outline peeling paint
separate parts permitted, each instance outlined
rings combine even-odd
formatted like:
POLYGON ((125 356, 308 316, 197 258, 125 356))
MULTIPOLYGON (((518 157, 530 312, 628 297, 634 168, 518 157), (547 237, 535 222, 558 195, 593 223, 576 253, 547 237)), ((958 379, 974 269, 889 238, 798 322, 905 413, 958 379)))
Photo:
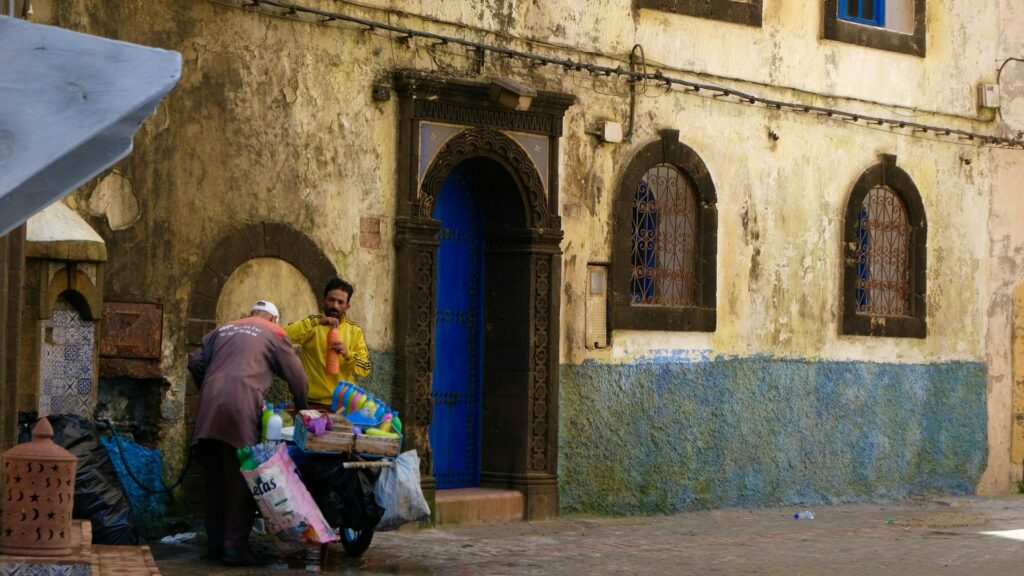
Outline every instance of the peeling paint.
MULTIPOLYGON (((380 34, 308 25, 209 2, 124 2, 36 0, 36 17, 45 23, 184 52, 182 80, 118 167, 138 197, 139 217, 124 230, 102 231, 110 253, 104 288, 108 297, 164 303, 163 365, 169 386, 164 396, 162 440, 169 468, 176 468, 188 433, 183 418, 188 294, 206 273, 200 267, 222 236, 252 222, 280 222, 305 233, 361 291, 356 304, 378 367, 369 386, 385 395, 393 386, 394 251, 364 249, 358 244, 361 218, 381 219, 381 247, 393 247, 397 192, 397 99, 373 101, 369 87, 399 69, 412 69, 484 82, 504 76, 578 97, 562 123, 559 211, 564 231, 561 311, 563 498, 569 510, 586 509, 589 493, 601 510, 686 509, 701 506, 896 495, 918 487, 1007 491, 1021 470, 1010 467, 1011 378, 995 379, 985 400, 985 374, 1009 374, 1010 294, 1021 281, 1024 243, 1020 153, 995 151, 803 114, 775 111, 697 95, 670 93, 652 82, 641 87, 631 141, 606 145, 587 133, 598 119, 628 121, 628 88, 615 80, 488 55, 482 64, 458 49, 417 41, 399 45, 380 34), (707 165, 718 195, 717 330, 701 334, 613 330, 610 349, 589 350, 584 347, 586 264, 609 261, 614 233, 613 204, 625 164, 663 128, 673 128, 707 165), (928 220, 928 337, 921 340, 840 336, 839 326, 843 212, 854 182, 882 153, 893 153, 920 190, 928 220), (612 391, 641 391, 658 384, 668 396, 642 392, 650 411, 637 424, 664 433, 681 430, 678 444, 641 437, 639 462, 655 466, 649 479, 627 464, 638 429, 611 399, 612 391), (872 424, 849 444, 809 438, 791 420, 790 409, 808 429, 837 434, 826 422, 872 424), (813 401, 849 402, 855 417, 825 410, 820 418, 805 416, 813 401), (960 446, 935 424, 946 412, 955 417, 960 446), (617 465, 588 480, 585 464, 610 458, 617 465), (883 400, 914 409, 915 425, 889 410, 883 400), (808 463, 818 464, 807 478, 796 473, 808 463), (976 462, 989 440, 988 463, 976 462), (942 441, 925 445, 925 433, 942 441)), ((972 86, 995 78, 996 59, 1019 52, 1024 39, 1024 10, 1010 0, 982 5, 964 0, 929 0, 927 59, 821 40, 821 3, 766 2, 762 29, 637 8, 632 0, 443 2, 368 0, 353 11, 399 24, 570 58, 625 63, 632 45, 642 44, 652 69, 655 62, 692 71, 674 73, 786 100, 1008 135, 1024 128, 1024 64, 1005 68, 1003 114, 997 125, 979 118, 972 86), (422 18, 383 13, 395 5, 422 18)), ((339 10, 334 1, 309 0, 308 4, 339 10)), ((86 210, 84 189, 70 202, 86 210)))

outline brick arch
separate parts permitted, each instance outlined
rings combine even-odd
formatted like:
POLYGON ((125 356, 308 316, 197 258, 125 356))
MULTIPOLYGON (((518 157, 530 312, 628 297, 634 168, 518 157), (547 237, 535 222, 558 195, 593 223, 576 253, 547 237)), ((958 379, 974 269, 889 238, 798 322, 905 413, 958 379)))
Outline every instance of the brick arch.
POLYGON ((216 325, 216 307, 219 296, 230 274, 239 266, 250 259, 264 257, 277 258, 288 262, 301 272, 313 288, 321 286, 332 276, 338 275, 335 266, 319 247, 305 234, 285 224, 270 222, 262 222, 248 225, 224 234, 209 253, 195 280, 189 297, 188 314, 187 344, 198 345, 204 335, 216 325))

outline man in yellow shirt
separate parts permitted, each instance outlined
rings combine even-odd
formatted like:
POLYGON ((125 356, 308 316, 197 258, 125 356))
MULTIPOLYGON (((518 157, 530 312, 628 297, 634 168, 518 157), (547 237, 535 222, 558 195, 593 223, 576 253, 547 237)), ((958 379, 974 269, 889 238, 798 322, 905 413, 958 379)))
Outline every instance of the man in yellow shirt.
POLYGON ((323 313, 311 315, 286 326, 285 331, 293 343, 301 346, 300 359, 308 380, 308 403, 330 408, 333 392, 339 381, 355 382, 356 377, 364 378, 370 374, 372 367, 362 329, 346 317, 354 291, 353 285, 337 277, 328 281, 323 294, 323 313), (332 347, 339 357, 339 375, 326 375, 326 355, 328 348, 328 333, 332 327, 337 327, 342 341, 332 347))

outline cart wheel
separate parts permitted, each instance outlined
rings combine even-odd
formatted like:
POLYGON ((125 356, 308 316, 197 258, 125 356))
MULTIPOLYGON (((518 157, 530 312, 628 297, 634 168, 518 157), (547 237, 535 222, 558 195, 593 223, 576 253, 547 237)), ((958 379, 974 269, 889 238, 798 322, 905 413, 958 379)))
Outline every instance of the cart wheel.
POLYGON ((374 534, 374 530, 356 530, 348 528, 342 528, 340 531, 341 542, 347 555, 351 557, 357 557, 363 554, 369 547, 374 534))

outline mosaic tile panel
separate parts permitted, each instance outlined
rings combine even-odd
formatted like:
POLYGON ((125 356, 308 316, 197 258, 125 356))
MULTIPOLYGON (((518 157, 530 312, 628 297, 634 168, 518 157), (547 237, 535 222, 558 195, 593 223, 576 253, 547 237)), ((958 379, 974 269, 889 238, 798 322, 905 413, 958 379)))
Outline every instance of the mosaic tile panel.
POLYGON ((54 308, 53 315, 42 323, 40 338, 41 344, 39 406, 39 416, 72 413, 91 418, 95 410, 94 389, 94 361, 96 346, 94 324, 84 319, 65 298, 59 298, 54 308))
POLYGON ((18 562, 0 562, 0 576, 90 576, 93 574, 91 564, 42 564, 18 562))

